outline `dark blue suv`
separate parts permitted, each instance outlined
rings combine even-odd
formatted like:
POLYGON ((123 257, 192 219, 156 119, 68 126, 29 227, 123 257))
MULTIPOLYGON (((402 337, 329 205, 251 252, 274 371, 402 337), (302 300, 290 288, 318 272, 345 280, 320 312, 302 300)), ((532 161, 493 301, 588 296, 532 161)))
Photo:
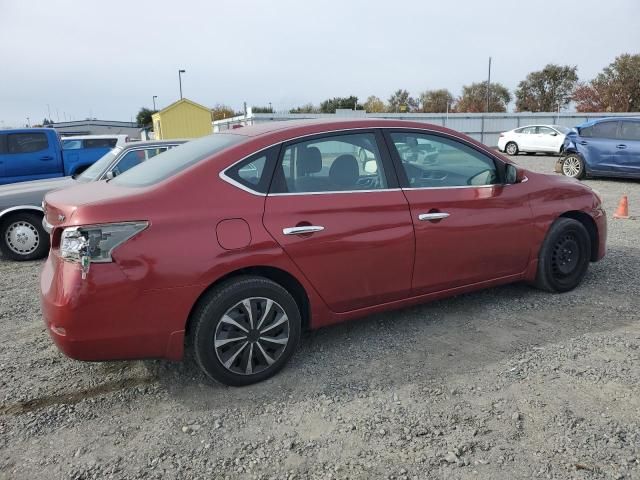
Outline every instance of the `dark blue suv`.
POLYGON ((640 117, 615 117, 595 120, 584 123, 576 127, 566 136, 563 147, 563 155, 556 164, 556 172, 579 179, 588 176, 624 177, 629 178, 640 178, 640 117))

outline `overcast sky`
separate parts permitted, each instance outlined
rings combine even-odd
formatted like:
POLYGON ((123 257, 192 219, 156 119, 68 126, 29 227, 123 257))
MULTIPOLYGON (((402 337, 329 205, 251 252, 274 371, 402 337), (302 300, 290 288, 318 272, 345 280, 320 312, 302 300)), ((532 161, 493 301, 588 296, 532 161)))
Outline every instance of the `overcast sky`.
POLYGON ((580 79, 589 80, 621 53, 640 53, 640 0, 538 0, 534 2, 499 0, 368 0, 330 0, 140 1, 0 0, 0 127, 23 125, 29 116, 32 123, 43 121, 49 105, 53 119, 96 117, 109 120, 130 120, 142 106, 152 106, 152 96, 157 94, 159 108, 179 98, 177 69, 183 68, 183 95, 208 107, 222 102, 240 111, 244 100, 250 105, 272 105, 279 110, 336 96, 356 95, 363 101, 371 93, 385 99, 397 88, 407 88, 414 96, 426 89, 447 88, 459 96, 463 84, 486 80, 488 56, 493 56, 492 78, 513 90, 526 74, 549 63, 577 65, 580 79))

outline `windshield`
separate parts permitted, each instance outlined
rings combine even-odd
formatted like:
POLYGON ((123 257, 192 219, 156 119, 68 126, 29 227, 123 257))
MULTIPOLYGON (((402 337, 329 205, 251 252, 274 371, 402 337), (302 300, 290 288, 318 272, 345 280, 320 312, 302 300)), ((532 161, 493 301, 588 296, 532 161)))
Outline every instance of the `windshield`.
POLYGON ((118 155, 122 151, 122 147, 115 147, 86 169, 80 175, 76 177, 77 181, 85 183, 97 180, 118 155))
POLYGON ((161 154, 152 162, 145 162, 134 168, 125 172, 111 180, 114 184, 134 187, 151 185, 166 179, 172 176, 226 148, 246 140, 248 138, 243 135, 215 133, 189 142, 161 154))
POLYGON ((572 130, 569 128, 564 126, 556 125, 551 126, 556 130, 563 134, 567 134, 572 130))

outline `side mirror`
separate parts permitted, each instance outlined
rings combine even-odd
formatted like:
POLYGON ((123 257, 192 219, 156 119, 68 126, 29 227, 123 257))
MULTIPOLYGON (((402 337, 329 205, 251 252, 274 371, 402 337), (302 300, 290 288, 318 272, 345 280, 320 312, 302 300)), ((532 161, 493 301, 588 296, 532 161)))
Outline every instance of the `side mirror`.
POLYGON ((107 172, 105 178, 107 179, 105 180, 110 180, 114 178, 117 175, 112 171, 108 171, 110 172, 107 172))
POLYGON ((555 132, 553 132, 549 135, 553 136, 557 136, 558 134, 558 133, 554 131, 555 132))
POLYGON ((508 162, 505 167, 505 184, 513 184, 520 183, 526 178, 524 174, 523 170, 519 169, 514 165, 508 162))
POLYGON ((369 160, 364 163, 364 171, 369 174, 373 174, 377 173, 377 162, 374 160, 369 160))

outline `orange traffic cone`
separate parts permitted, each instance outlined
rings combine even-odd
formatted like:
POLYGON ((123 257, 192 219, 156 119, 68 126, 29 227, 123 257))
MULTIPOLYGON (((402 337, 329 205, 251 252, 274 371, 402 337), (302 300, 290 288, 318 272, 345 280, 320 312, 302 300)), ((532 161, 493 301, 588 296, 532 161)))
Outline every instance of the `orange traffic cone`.
POLYGON ((628 208, 628 200, 627 195, 623 195, 620 200, 616 211, 613 216, 614 218, 619 219, 630 219, 628 208))

